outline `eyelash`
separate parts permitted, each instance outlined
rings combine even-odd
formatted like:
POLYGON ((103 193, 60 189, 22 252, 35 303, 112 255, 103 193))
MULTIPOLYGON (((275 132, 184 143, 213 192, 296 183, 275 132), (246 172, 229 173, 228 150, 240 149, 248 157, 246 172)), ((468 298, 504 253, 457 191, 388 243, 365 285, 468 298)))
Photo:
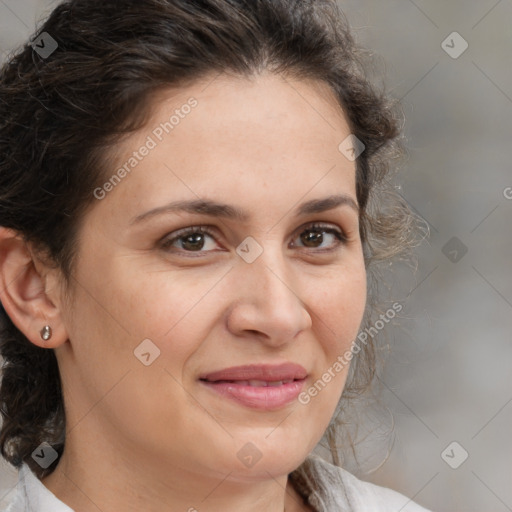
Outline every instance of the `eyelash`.
MULTIPOLYGON (((341 245, 345 245, 347 241, 347 238, 344 232, 334 227, 316 223, 312 223, 303 228, 303 230, 297 235, 300 235, 308 231, 313 231, 332 234, 336 237, 338 241, 335 246, 329 249, 320 249, 312 248, 311 251, 318 253, 322 253, 331 252, 339 249, 341 245)), ((176 242, 192 234, 205 234, 215 238, 214 232, 206 226, 193 226, 179 231, 171 238, 164 238, 160 245, 161 248, 165 250, 169 249, 176 242)), ((197 251, 187 251, 183 249, 176 248, 179 252, 187 254, 202 253, 208 253, 214 251, 205 251, 201 250, 197 251)), ((306 247, 300 246, 300 248, 309 249, 306 247)))

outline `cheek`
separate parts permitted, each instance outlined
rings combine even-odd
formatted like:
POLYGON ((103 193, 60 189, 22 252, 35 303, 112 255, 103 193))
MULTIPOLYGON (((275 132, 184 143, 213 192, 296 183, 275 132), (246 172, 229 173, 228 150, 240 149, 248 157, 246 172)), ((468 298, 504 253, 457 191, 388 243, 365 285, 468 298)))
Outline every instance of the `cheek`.
POLYGON ((204 271, 196 270, 186 271, 182 270, 174 271, 164 267, 154 270, 135 272, 136 264, 132 264, 129 269, 117 269, 110 294, 115 297, 114 315, 129 333, 130 345, 130 352, 145 339, 150 339, 160 351, 158 364, 171 370, 176 377, 181 377, 181 370, 187 359, 195 352, 202 341, 207 338, 221 302, 221 298, 216 287, 222 287, 222 281, 227 269, 204 268, 204 271), (127 275, 133 276, 128 279, 127 275))
POLYGON ((366 306, 366 273, 363 265, 352 268, 350 272, 340 272, 337 277, 328 281, 328 286, 310 299, 310 303, 316 305, 314 311, 317 317, 317 325, 331 334, 325 338, 331 341, 326 349, 332 356, 333 352, 338 352, 351 344, 359 330, 366 306))
POLYGON ((305 411, 310 410, 310 416, 316 418, 313 429, 319 434, 326 429, 338 404, 345 386, 350 365, 352 344, 358 335, 366 304, 366 273, 363 265, 354 265, 349 272, 338 272, 336 277, 329 281, 329 286, 314 296, 310 297, 311 304, 317 304, 314 310, 316 325, 315 339, 318 343, 317 348, 322 349, 316 353, 317 363, 313 377, 304 391, 299 397, 299 403, 305 406, 305 411))

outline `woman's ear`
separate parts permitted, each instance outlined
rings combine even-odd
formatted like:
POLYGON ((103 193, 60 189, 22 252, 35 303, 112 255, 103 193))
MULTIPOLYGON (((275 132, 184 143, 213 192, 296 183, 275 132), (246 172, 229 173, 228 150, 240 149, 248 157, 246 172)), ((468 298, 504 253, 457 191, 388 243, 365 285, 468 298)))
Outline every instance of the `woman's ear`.
POLYGON ((0 300, 6 312, 16 327, 34 344, 43 348, 56 348, 67 341, 68 336, 62 320, 60 307, 62 303, 60 295, 59 278, 58 270, 47 266, 39 259, 37 259, 19 233, 9 228, 0 227, 0 300), (51 330, 51 336, 45 341, 42 336, 41 330, 48 325, 51 330))

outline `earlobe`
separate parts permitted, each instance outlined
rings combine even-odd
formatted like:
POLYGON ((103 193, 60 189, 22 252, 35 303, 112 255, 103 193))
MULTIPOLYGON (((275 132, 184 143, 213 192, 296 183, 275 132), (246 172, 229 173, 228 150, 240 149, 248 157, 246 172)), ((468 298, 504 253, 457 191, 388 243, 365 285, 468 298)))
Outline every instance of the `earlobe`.
POLYGON ((14 324, 32 343, 43 348, 55 348, 67 341, 67 333, 63 324, 58 301, 52 301, 48 295, 46 289, 48 273, 43 271, 42 262, 35 262, 34 257, 23 238, 16 231, 0 226, 0 300, 6 312, 14 324))

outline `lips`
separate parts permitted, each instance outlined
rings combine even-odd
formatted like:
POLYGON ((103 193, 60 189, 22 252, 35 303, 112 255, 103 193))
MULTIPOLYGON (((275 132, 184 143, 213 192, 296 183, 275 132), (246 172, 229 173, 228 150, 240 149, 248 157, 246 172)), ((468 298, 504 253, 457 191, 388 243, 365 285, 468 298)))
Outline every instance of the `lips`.
POLYGON ((274 410, 282 408, 295 400, 303 388, 307 372, 302 366, 292 363, 287 363, 279 365, 250 365, 234 367, 214 372, 201 376, 199 380, 209 391, 213 391, 216 395, 228 398, 237 403, 246 407, 262 410, 274 410))
POLYGON ((300 365, 292 363, 286 363, 279 365, 246 365, 224 369, 201 376, 199 380, 205 380, 211 382, 219 382, 217 381, 245 383, 249 385, 262 385, 262 386, 278 382, 285 383, 304 379, 307 375, 305 368, 300 365))

